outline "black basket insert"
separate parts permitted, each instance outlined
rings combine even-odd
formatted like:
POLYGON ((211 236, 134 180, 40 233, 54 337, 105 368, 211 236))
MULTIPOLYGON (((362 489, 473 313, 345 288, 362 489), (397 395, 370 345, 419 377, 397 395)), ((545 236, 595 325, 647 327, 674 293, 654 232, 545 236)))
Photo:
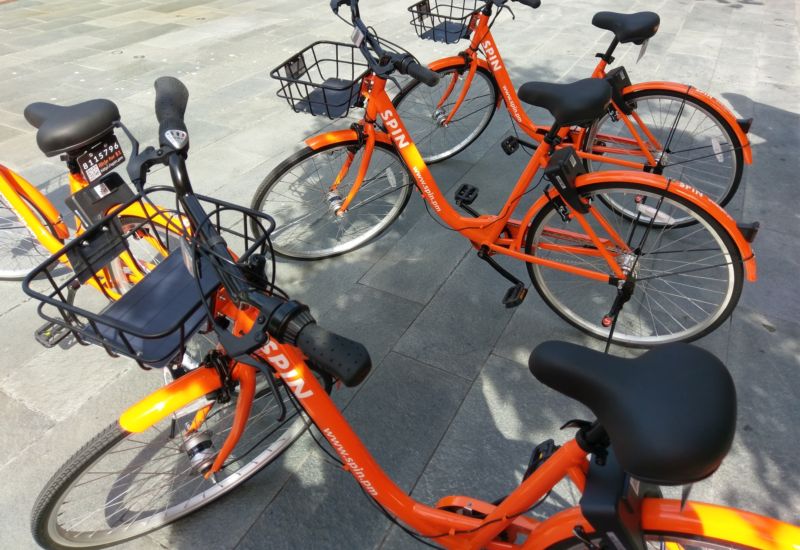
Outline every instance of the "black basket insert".
POLYGON ((412 14, 411 22, 418 36, 423 39, 450 44, 456 43, 460 40, 469 38, 471 31, 471 20, 481 8, 483 2, 476 0, 452 0, 448 1, 430 0, 422 0, 409 7, 408 11, 412 14))
MULTIPOLYGON (((31 272, 23 282, 23 291, 41 302, 37 312, 44 319, 71 332, 78 342, 103 346, 110 354, 130 357, 144 367, 163 367, 181 357, 188 338, 208 322, 207 311, 202 302, 210 300, 219 286, 217 273, 204 258, 193 264, 186 236, 179 234, 185 220, 177 210, 155 209, 148 195, 158 194, 160 204, 177 204, 171 187, 154 187, 134 196, 121 209, 137 203, 143 208, 148 205, 151 213, 138 224, 122 229, 117 216, 113 213, 103 218, 31 272), (102 290, 103 274, 108 272, 109 262, 123 254, 135 257, 135 241, 142 238, 157 239, 165 254, 157 264, 141 265, 146 275, 116 300, 110 302, 93 289, 82 293, 82 283, 89 281, 102 290), (58 276, 53 268, 66 259, 73 265, 73 271, 66 276, 58 276), (74 300, 83 294, 84 299, 74 300)), ((208 197, 197 195, 208 216, 206 222, 216 227, 241 262, 255 254, 269 254, 268 242, 275 222, 267 215, 236 205, 208 197)))
POLYGON ((270 72, 270 76, 280 82, 280 88, 277 93, 278 97, 285 98, 294 111, 320 116, 326 116, 333 119, 347 116, 351 107, 358 105, 360 101, 360 91, 362 79, 368 71, 368 67, 359 50, 352 45, 326 41, 317 41, 270 72))

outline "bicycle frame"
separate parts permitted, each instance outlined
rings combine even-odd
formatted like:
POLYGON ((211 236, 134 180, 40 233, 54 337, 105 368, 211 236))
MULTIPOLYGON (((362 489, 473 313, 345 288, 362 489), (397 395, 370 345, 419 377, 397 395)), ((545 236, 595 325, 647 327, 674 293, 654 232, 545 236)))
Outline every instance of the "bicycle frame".
MULTIPOLYGON (((583 516, 579 507, 569 508, 541 521, 522 514, 562 480, 567 477, 581 493, 586 488, 589 458, 575 440, 570 440, 560 448, 514 491, 497 506, 467 496, 450 496, 443 498, 433 507, 414 500, 395 484, 377 463, 304 361, 302 353, 295 347, 270 340, 257 354, 268 363, 329 443, 361 488, 392 515, 420 534, 448 548, 459 549, 487 548, 493 550, 538 549, 569 539, 578 525, 591 534, 595 530, 583 516), (450 510, 467 507, 486 516, 482 518, 463 515, 450 510), (525 537, 524 543, 516 544, 498 538, 504 531, 514 540, 520 535, 525 537)), ((641 523, 643 529, 665 532, 693 533, 758 548, 785 548, 800 542, 800 529, 766 517, 725 507, 691 502, 682 505, 680 501, 648 498, 643 501, 641 523)), ((200 366, 128 409, 120 418, 121 427, 130 432, 140 432, 201 396, 213 393, 223 386, 218 370, 200 366)), ((244 381, 232 430, 208 475, 219 469, 238 440, 249 412, 256 368, 235 361, 230 368, 235 379, 244 381)), ((221 290, 216 303, 235 319, 235 330, 251 328, 257 312, 236 309, 221 290)), ((197 411, 192 427, 208 413, 209 406, 197 411)))
MULTIPOLYGON (((480 12, 473 15, 470 25, 472 36, 468 50, 469 68, 462 88, 445 120, 445 124, 451 121, 466 97, 477 69, 481 67, 492 74, 500 90, 496 108, 503 102, 509 114, 528 136, 541 143, 549 127, 536 125, 522 108, 521 104, 490 29, 490 14, 480 12), (476 56, 480 48, 488 59, 480 59, 476 56)), ((615 144, 624 148, 602 145, 593 146, 592 152, 581 151, 581 146, 587 129, 579 128, 568 132, 566 143, 574 146, 579 157, 638 170, 656 166, 659 159, 652 153, 661 151, 663 147, 634 109, 629 116, 612 101, 616 115, 624 124, 631 134, 631 138, 602 134, 602 140, 607 143, 615 144), (608 154, 643 157, 639 162, 606 156, 608 154)), ((746 164, 752 164, 752 154, 749 140, 732 113, 714 98, 691 86, 667 82, 650 82, 628 86, 621 92, 625 94, 650 89, 665 89, 691 95, 706 104, 726 120, 737 136, 746 164)), ((464 64, 465 56, 454 56, 434 61, 428 65, 430 69, 436 71, 464 64)), ((592 73, 592 78, 605 78, 608 63, 602 57, 592 73)), ((437 107, 441 107, 454 91, 458 75, 454 74, 437 107)))
MULTIPOLYGON (((0 193, 41 244, 53 255, 63 247, 63 241, 70 237, 70 231, 55 206, 33 185, 21 176, 0 163, 0 193), (34 209, 45 218, 46 225, 41 222, 34 209), (29 203, 33 205, 35 209, 30 208, 29 203)), ((120 216, 128 215, 150 220, 167 230, 171 227, 175 227, 177 231, 184 231, 184 227, 176 227, 176 222, 169 217, 160 215, 159 210, 147 205, 136 203, 119 212, 120 216)), ((99 273, 97 280, 91 279, 87 282, 114 300, 120 296, 114 289, 108 273, 99 273)), ((143 277, 138 264, 128 253, 122 253, 119 258, 125 264, 134 283, 143 277)), ((74 194, 89 186, 80 174, 69 172, 68 179, 70 193, 74 194)), ((76 230, 74 235, 79 235, 85 231, 83 221, 75 215, 76 230)), ((166 257, 167 251, 155 240, 151 238, 147 240, 166 257)), ((70 267, 66 256, 58 258, 65 266, 70 267)))
MULTIPOLYGON (((461 216, 445 199, 385 90, 386 80, 375 75, 365 76, 362 92, 366 100, 366 113, 359 132, 347 130, 326 133, 307 139, 306 144, 314 150, 344 140, 364 139, 364 154, 354 184, 339 211, 344 213, 361 186, 376 142, 380 142, 392 146, 401 157, 421 194, 437 215, 450 227, 469 239, 475 248, 563 271, 599 281, 609 282, 609 273, 592 270, 539 257, 523 251, 526 230, 535 215, 551 201, 558 197, 558 192, 552 188, 536 201, 521 220, 511 219, 513 214, 538 170, 547 164, 551 147, 544 139, 518 179, 500 213, 475 217, 461 216), (373 126, 380 115, 387 132, 379 131, 373 126)), ((658 190, 671 189, 713 215, 733 238, 744 259, 746 276, 751 282, 757 278, 753 251, 738 229, 735 220, 709 198, 686 184, 673 182, 655 174, 626 171, 602 171, 579 176, 575 183, 576 187, 600 183, 633 182, 658 190)), ((602 256, 616 279, 623 281, 626 277, 615 257, 622 252, 629 251, 629 247, 595 208, 591 208, 587 214, 582 214, 565 203, 571 215, 586 234, 573 233, 577 246, 547 245, 553 248, 579 255, 602 256), (586 220, 593 217, 608 235, 599 237, 586 220), (594 249, 579 245, 592 243, 594 249)), ((334 191, 351 167, 355 153, 351 153, 330 189, 334 191)), ((570 129, 565 127, 558 130, 558 136, 565 139, 570 129)))

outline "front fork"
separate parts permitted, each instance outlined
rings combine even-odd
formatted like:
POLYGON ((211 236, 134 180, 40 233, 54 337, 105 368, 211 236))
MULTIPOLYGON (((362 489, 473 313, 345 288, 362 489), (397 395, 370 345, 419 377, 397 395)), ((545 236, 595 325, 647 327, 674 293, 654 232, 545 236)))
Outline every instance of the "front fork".
POLYGON ((363 137, 363 152, 361 162, 354 182, 347 196, 343 200, 338 190, 339 187, 349 172, 356 156, 357 150, 352 150, 348 151, 348 156, 334 181, 329 188, 327 198, 331 208, 337 217, 342 217, 347 211, 362 185, 369 167, 375 146, 375 129, 372 124, 366 123, 359 127, 359 135, 363 137))

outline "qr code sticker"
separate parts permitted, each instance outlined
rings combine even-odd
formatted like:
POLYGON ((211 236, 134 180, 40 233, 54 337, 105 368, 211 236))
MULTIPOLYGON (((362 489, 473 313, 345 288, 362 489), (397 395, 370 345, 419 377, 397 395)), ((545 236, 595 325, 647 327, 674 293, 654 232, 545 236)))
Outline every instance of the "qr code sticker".
POLYGON ((100 169, 96 166, 90 166, 86 171, 86 175, 89 180, 94 180, 100 177, 101 175, 100 169))

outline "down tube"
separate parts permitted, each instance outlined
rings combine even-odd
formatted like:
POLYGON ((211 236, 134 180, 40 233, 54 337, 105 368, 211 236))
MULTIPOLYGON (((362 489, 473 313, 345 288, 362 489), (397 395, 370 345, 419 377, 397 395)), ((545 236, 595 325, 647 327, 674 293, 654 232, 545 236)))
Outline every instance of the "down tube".
POLYGON ((480 45, 486 56, 489 68, 494 76, 499 87, 502 98, 506 105, 508 111, 514 120, 532 137, 537 137, 537 127, 527 114, 523 109, 507 70, 492 36, 491 32, 487 32, 483 38, 480 45))
POLYGON ((451 228, 461 231, 463 235, 471 240, 480 241, 481 235, 475 232, 476 228, 481 227, 486 222, 473 218, 462 217, 447 201, 436 184, 433 177, 397 112, 386 94, 381 92, 372 98, 385 125, 386 130, 413 177, 423 197, 430 205, 438 216, 442 218, 451 228))
MULTIPOLYGON (((447 517, 451 515, 417 503, 396 485, 376 462, 306 365, 301 352, 292 346, 276 344, 273 339, 262 350, 268 361, 277 371, 317 427, 344 463, 344 469, 350 472, 368 495, 378 501, 393 514, 418 531, 430 533, 432 529, 440 533, 446 520, 440 525, 422 518, 415 509, 424 509, 431 515, 441 514, 447 517)), ((464 528, 476 527, 479 521, 464 517, 464 528)))

